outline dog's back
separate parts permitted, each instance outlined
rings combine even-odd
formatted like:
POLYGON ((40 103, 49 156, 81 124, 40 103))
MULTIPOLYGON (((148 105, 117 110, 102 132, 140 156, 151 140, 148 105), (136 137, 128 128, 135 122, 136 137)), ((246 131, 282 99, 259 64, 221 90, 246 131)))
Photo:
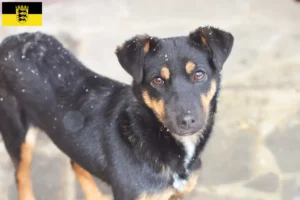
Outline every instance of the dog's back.
MULTIPOLYGON (((85 67, 53 37, 40 33, 25 33, 18 35, 9 37, 3 41, 0 47, 0 110, 1 114, 0 119, 0 131, 4 136, 5 140, 20 140, 20 143, 24 142, 26 133, 30 127, 34 126, 46 132, 58 147, 70 156, 78 163, 82 163, 86 159, 95 156, 95 160, 102 151, 99 146, 94 146, 90 140, 99 141, 101 136, 99 131, 103 130, 103 125, 105 121, 100 119, 110 117, 109 110, 121 106, 120 101, 113 100, 113 93, 122 96, 120 91, 128 86, 96 74, 85 67), (76 152, 73 147, 77 145, 82 145, 80 152, 76 152), (94 121, 89 119, 97 119, 98 123, 94 121)), ((15 146, 17 147, 10 152, 15 152, 16 161, 19 159, 19 153, 21 144, 7 144, 8 148, 15 146)), ((89 170, 95 174, 102 169, 93 165, 89 170)))
POLYGON ((90 100, 93 95, 93 89, 97 89, 97 100, 101 102, 101 98, 108 97, 110 93, 123 87, 124 85, 94 73, 85 67, 74 57, 72 53, 65 49, 56 39, 51 36, 39 33, 25 33, 18 35, 9 37, 3 41, 0 47, 0 86, 1 90, 0 94, 3 99, 9 94, 15 97, 18 102, 26 109, 32 107, 43 113, 47 110, 50 112, 59 111, 57 108, 65 106, 72 107, 72 103, 80 103, 80 98, 86 97, 90 100))
POLYGON ((18 35, 9 37, 3 41, 0 47, 0 65, 1 71, 0 73, 2 85, 6 85, 6 89, 8 90, 16 96, 29 104, 34 104, 44 106, 52 106, 57 100, 55 96, 61 93, 69 93, 85 84, 84 83, 86 76, 93 74, 83 66, 69 51, 65 50, 57 40, 50 36, 39 33, 30 34, 30 32, 18 35), (34 96, 37 98, 32 98, 34 96))
POLYGON ((29 108, 33 104, 40 105, 42 110, 46 106, 54 106, 55 102, 55 93, 58 93, 57 89, 66 90, 67 85, 64 81, 68 80, 73 88, 83 80, 76 80, 73 78, 78 78, 78 74, 80 69, 77 64, 75 67, 73 61, 77 62, 69 52, 65 51, 57 51, 63 48, 52 37, 37 33, 33 34, 26 33, 19 35, 10 37, 3 41, 0 48, 1 72, 1 82, 6 85, 6 90, 7 90, 16 97, 26 103, 29 108), (67 73, 68 79, 62 77, 67 73), (33 95, 37 98, 32 98, 33 95), (67 59, 68 63, 65 63, 67 59))

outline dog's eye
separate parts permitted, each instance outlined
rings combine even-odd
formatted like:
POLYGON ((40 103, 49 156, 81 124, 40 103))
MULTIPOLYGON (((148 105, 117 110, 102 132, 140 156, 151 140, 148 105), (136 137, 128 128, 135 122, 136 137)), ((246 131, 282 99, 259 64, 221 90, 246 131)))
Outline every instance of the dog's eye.
POLYGON ((204 80, 205 74, 203 71, 197 71, 194 75, 194 80, 197 81, 201 81, 203 78, 204 80))
POLYGON ((164 84, 164 80, 160 77, 155 77, 152 81, 153 84, 156 85, 163 85, 164 84))

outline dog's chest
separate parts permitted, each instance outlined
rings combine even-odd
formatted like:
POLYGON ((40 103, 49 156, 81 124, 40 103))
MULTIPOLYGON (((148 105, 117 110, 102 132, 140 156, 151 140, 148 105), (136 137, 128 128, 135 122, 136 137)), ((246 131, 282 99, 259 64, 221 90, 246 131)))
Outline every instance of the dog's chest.
MULTIPOLYGON (((185 151, 185 156, 183 160, 183 165, 186 175, 187 173, 187 179, 189 175, 189 171, 188 166, 195 154, 197 144, 197 140, 192 139, 188 137, 184 138, 180 138, 180 140, 179 140, 183 147, 184 153, 185 151)), ((173 187, 178 191, 183 191, 185 188, 188 182, 186 178, 183 178, 178 175, 178 173, 173 173, 173 187)))
POLYGON ((188 165, 192 159, 195 153, 197 141, 195 141, 189 138, 183 138, 182 137, 181 142, 183 146, 184 152, 185 150, 184 166, 186 169, 188 165))
POLYGON ((172 183, 173 189, 174 187, 177 191, 181 192, 184 191, 184 190, 186 186, 188 181, 187 180, 182 178, 176 173, 174 173, 173 176, 173 185, 172 183))

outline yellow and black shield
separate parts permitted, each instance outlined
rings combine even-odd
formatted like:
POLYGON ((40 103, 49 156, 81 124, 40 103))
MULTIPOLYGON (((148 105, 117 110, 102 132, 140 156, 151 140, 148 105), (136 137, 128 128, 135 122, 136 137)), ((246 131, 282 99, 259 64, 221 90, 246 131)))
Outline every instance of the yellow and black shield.
POLYGON ((18 5, 20 6, 16 6, 16 17, 18 22, 22 24, 27 22, 28 20, 28 12, 29 8, 28 6, 18 5))

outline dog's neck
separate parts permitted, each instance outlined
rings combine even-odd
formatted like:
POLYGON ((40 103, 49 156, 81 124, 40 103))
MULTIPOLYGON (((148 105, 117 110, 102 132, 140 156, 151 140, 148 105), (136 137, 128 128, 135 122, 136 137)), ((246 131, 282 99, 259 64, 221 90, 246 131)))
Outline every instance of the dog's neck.
MULTIPOLYGON (((123 130, 126 130, 126 137, 130 143, 132 143, 135 152, 137 156, 149 165, 147 166, 153 167, 159 171, 168 169, 170 176, 177 174, 179 177, 188 175, 191 169, 195 168, 195 163, 197 160, 209 137, 213 123, 214 108, 206 124, 207 124, 203 130, 189 136, 181 136, 170 133, 168 129, 159 121, 153 111, 140 101, 134 98, 131 103, 131 108, 127 115, 129 118, 134 117, 135 121, 141 127, 134 130, 130 130, 131 124, 123 124, 123 130)), ((126 120, 128 123, 132 120, 126 120)), ((137 124, 135 124, 136 128, 137 124)))
POLYGON ((187 168, 189 163, 190 163, 195 154, 196 150, 196 148, 202 137, 202 133, 200 132, 193 135, 187 136, 180 136, 173 134, 172 135, 176 140, 178 142, 181 144, 184 150, 185 154, 184 158, 184 162, 183 164, 185 168, 187 168))

